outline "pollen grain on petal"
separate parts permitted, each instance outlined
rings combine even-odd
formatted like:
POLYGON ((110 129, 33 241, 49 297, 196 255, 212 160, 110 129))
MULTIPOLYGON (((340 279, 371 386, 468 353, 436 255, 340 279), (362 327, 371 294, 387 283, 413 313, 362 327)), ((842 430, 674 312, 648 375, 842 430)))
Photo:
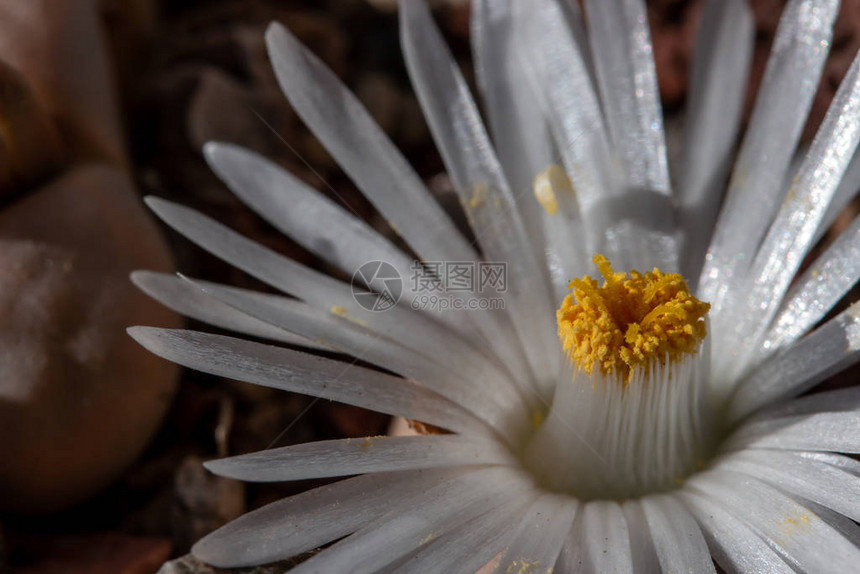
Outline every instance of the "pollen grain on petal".
POLYGON ((569 286, 573 293, 567 295, 557 313, 558 333, 564 350, 579 369, 591 374, 596 367, 605 375, 615 375, 626 384, 636 369, 649 367, 656 361, 677 360, 688 354, 696 354, 706 334, 706 316, 710 306, 694 297, 680 274, 663 273, 658 269, 643 274, 634 270, 628 274, 615 272, 607 259, 598 253, 593 260, 604 279, 603 286, 589 276, 573 280, 569 286))
POLYGON ((547 169, 536 177, 533 186, 533 192, 535 197, 542 207, 551 215, 556 214, 559 206, 558 199, 559 195, 564 194, 573 195, 574 192, 571 181, 563 169, 557 165, 550 165, 547 169))

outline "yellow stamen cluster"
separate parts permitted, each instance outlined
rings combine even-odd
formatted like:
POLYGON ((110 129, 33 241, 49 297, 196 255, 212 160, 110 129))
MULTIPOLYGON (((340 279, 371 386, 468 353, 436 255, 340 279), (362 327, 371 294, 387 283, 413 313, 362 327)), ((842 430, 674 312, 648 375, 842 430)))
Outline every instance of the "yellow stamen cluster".
POLYGON ((574 292, 566 297, 557 313, 558 332, 564 349, 579 368, 591 374, 596 367, 605 375, 615 375, 626 385, 636 369, 649 367, 654 361, 676 361, 684 354, 695 354, 706 335, 705 317, 711 305, 694 298, 681 274, 666 274, 656 269, 644 274, 632 270, 629 275, 614 272, 608 260, 598 253, 593 259, 604 279, 603 286, 589 276, 573 280, 568 287, 574 292))

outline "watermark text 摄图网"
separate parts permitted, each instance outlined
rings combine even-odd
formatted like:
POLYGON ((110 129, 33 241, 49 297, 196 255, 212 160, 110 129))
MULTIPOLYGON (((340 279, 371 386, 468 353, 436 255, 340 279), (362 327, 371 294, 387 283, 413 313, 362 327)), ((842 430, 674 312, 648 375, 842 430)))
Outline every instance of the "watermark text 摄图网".
POLYGON ((467 261, 442 261, 422 262, 414 261, 410 269, 409 284, 405 285, 400 273, 394 265, 384 261, 369 261, 360 266, 353 275, 351 288, 354 299, 364 309, 375 312, 385 311, 395 306, 405 294, 410 306, 415 310, 436 311, 440 312, 447 311, 497 310, 505 307, 504 295, 507 291, 507 262, 467 261))

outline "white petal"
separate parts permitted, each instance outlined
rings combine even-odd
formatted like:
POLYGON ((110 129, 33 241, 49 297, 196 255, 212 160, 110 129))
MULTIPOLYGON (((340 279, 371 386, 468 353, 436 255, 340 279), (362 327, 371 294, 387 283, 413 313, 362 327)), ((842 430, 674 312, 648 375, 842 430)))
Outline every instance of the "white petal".
POLYGON ((636 568, 636 573, 648 574, 661 572, 659 560, 655 550, 650 529, 641 502, 641 498, 632 498, 621 503, 621 507, 628 525, 632 560, 636 568))
MULTIPOLYGON (((585 256, 582 223, 575 197, 559 199, 560 209, 554 214, 547 213, 536 200, 533 193, 535 178, 550 166, 559 163, 546 116, 541 110, 538 92, 542 86, 535 85, 521 58, 515 57, 520 49, 515 32, 514 5, 510 0, 472 0, 471 36, 477 78, 498 155, 514 193, 515 202, 536 248, 546 246, 534 255, 538 260, 547 260, 558 305, 566 292, 570 278, 585 274, 584 263, 591 259, 585 256)), ((565 14, 581 48, 586 47, 577 4, 568 4, 565 14)))
MULTIPOLYGON (((748 285, 743 291, 743 302, 730 311, 726 309, 719 316, 721 326, 731 324, 734 328, 731 347, 750 350, 745 355, 733 359, 739 370, 743 368, 762 339, 805 255, 810 248, 813 236, 835 191, 860 141, 860 56, 857 56, 838 91, 808 153, 753 262, 748 285)), ((715 348, 716 361, 720 356, 715 348)))
POLYGON ((260 280, 289 294, 327 309, 332 306, 357 307, 347 286, 326 275, 310 269, 276 253, 238 234, 227 227, 192 209, 150 195, 144 200, 157 216, 182 235, 214 255, 260 280))
POLYGON ((665 572, 685 572, 696 573, 715 572, 712 559, 704 538, 695 520, 680 502, 668 495, 646 496, 641 501, 661 568, 665 572))
MULTIPOLYGON (((186 207, 149 196, 145 201, 159 217, 184 236, 218 257, 262 281, 307 302, 318 309, 327 312, 340 308, 345 316, 378 333, 400 340, 410 341, 416 346, 426 350, 437 344, 447 347, 447 351, 441 356, 448 360, 455 360, 462 365, 464 361, 471 363, 474 346, 468 339, 463 339, 428 316, 414 311, 409 307, 395 305, 383 313, 371 311, 358 304, 350 287, 344 283, 304 266, 244 237, 204 215, 186 207)), ((220 289, 213 284, 206 288, 213 294, 220 293, 234 300, 241 298, 238 292, 220 289)), ((260 295, 253 298, 259 303, 271 302, 272 298, 260 295)), ((484 312, 467 313, 471 317, 484 317, 484 312)), ((268 317, 264 316, 256 318, 268 322, 268 317)))
POLYGON ((412 260, 363 221, 325 197, 279 166, 253 152, 234 145, 209 142, 204 148, 205 156, 210 166, 241 200, 274 226, 314 253, 350 275, 366 261, 376 259, 391 263, 404 277, 409 275, 412 260))
POLYGON ((860 526, 854 521, 822 505, 792 493, 789 493, 791 497, 804 506, 810 509, 856 548, 860 550, 860 526))
POLYGON ((526 4, 512 2, 518 44, 524 48, 522 67, 530 73, 530 77, 548 117, 548 121, 558 142, 565 167, 576 191, 578 201, 589 210, 608 186, 604 185, 609 153, 609 147, 597 96, 593 88, 586 64, 578 48, 571 28, 567 25, 566 6, 552 0, 540 0, 526 4))
POLYGON ((833 22, 838 11, 839 0, 791 0, 784 10, 750 123, 735 165, 725 203, 716 227, 712 244, 700 280, 701 298, 711 303, 713 315, 722 310, 728 290, 738 287, 746 275, 758 245, 767 229, 763 222, 770 222, 784 192, 782 185, 808 113, 829 48, 833 22))
POLYGON ((277 561, 315 548, 353 532, 387 512, 389 502, 415 496, 468 469, 434 469, 359 476, 314 489, 267 505, 244 515, 203 538, 191 549, 194 556, 206 563, 225 568, 256 565, 277 561))
POLYGON ((557 570, 562 572, 604 573, 613 572, 620 574, 633 572, 633 567, 628 527, 623 513, 618 503, 607 501, 592 501, 584 504, 577 516, 571 537, 560 555, 557 570))
POLYGON ((478 85, 482 96, 497 155, 510 183, 517 206, 536 250, 535 256, 540 256, 542 234, 542 209, 531 193, 533 178, 551 163, 553 156, 551 135, 537 102, 537 97, 525 71, 516 58, 510 57, 516 48, 513 32, 512 8, 510 0, 473 0, 470 14, 472 48, 478 85))
POLYGON ((667 163, 662 114, 651 41, 644 0, 586 0, 585 5, 589 38, 605 116, 611 138, 622 169, 626 172, 625 185, 635 189, 642 189, 667 195, 671 193, 667 163))
POLYGON ((818 229, 814 241, 816 244, 830 228, 848 204, 857 194, 860 189, 860 151, 854 153, 855 154, 826 212, 821 225, 818 229))
POLYGON ((363 193, 392 225, 416 253, 428 261, 473 261, 477 255, 429 193, 421 180, 357 100, 316 56, 303 47, 287 30, 278 24, 272 24, 266 34, 266 40, 275 73, 282 89, 296 111, 363 193))
POLYGON ((586 64, 579 51, 566 17, 566 5, 556 0, 536 0, 514 4, 519 42, 525 47, 525 65, 532 73, 533 83, 541 88, 542 104, 547 113, 565 167, 571 179, 581 210, 587 233, 587 251, 604 253, 620 268, 677 268, 677 241, 675 237, 671 202, 666 195, 643 189, 629 190, 612 178, 614 173, 602 114, 586 64))
MULTIPOLYGON (((131 274, 131 281, 147 294, 173 310, 186 316, 215 326, 248 335, 259 337, 316 350, 327 348, 305 338, 272 326, 245 314, 221 302, 215 298, 207 295, 200 289, 186 281, 173 275, 143 271, 136 271, 131 274)), ((201 280, 200 284, 208 284, 201 280)))
POLYGON ((284 390, 306 394, 425 422, 451 430, 475 432, 481 425, 463 409, 424 387, 403 379, 361 367, 287 349, 223 336, 192 331, 159 329, 147 327, 133 327, 128 331, 138 342, 153 353, 184 366, 219 376, 284 390))
POLYGON ((793 573, 793 569, 747 525, 726 511, 721 503, 717 503, 685 488, 677 494, 699 524, 712 554, 717 562, 724 570, 732 572, 793 573))
POLYGON ((860 415, 857 411, 845 413, 829 413, 769 421, 766 425, 753 425, 732 437, 732 441, 723 446, 727 450, 734 450, 744 448, 762 448, 786 450, 813 450, 842 452, 855 454, 860 453, 860 415))
POLYGON ((573 496, 547 493, 543 495, 534 502, 520 522, 513 538, 497 566, 497 572, 513 572, 526 571, 532 574, 544 573, 552 574, 554 566, 564 544, 568 540, 579 503, 573 496))
POLYGON ((501 505, 486 512, 451 530, 415 552, 400 559, 391 567, 384 570, 385 573, 410 574, 414 572, 425 574, 448 574, 454 572, 473 574, 493 559, 512 537, 515 531, 515 527, 534 496, 523 496, 506 501, 501 505))
POLYGON ((513 465, 517 463, 508 449, 496 441, 457 435, 427 435, 429 436, 371 437, 311 442, 205 462, 206 468, 215 474, 243 481, 264 482, 286 481, 370 473, 468 465, 513 465))
MULTIPOLYGON (((406 302, 412 302, 419 292, 413 286, 429 281, 441 288, 441 284, 425 272, 424 268, 362 220, 348 212, 279 166, 255 153, 234 145, 209 142, 204 148, 205 156, 211 167, 239 198, 275 227, 306 248, 348 275, 352 275, 369 261, 383 261, 393 266, 400 277, 406 302)), ((454 319, 464 319, 464 314, 438 312, 433 315, 441 321, 458 324, 454 319)), ((367 286, 381 293, 386 286, 378 279, 367 286)))
POLYGON ((684 236, 684 245, 681 270, 693 288, 697 281, 714 226, 740 124, 754 39, 753 17, 746 0, 707 0, 703 13, 693 60, 677 196, 679 204, 679 219, 684 236))
POLYGON ((283 300, 274 302, 262 297, 250 298, 209 285, 205 290, 222 301, 252 316, 318 341, 358 359, 367 361, 417 381, 477 414, 511 441, 522 435, 523 427, 529 424, 531 413, 527 410, 528 397, 508 379, 491 370, 473 372, 475 378, 467 377, 465 368, 469 364, 457 365, 456 360, 440 361, 402 344, 393 338, 374 332, 359 324, 330 313, 321 312, 297 301, 283 300))
MULTIPOLYGON (((430 194, 418 176, 375 123, 360 103, 316 56, 303 47, 287 30, 278 24, 272 24, 266 34, 267 46, 279 84, 296 111, 379 212, 387 219, 415 253, 428 262, 477 262, 478 256, 430 194)), ((523 361, 522 350, 510 346, 517 338, 512 328, 493 312, 466 313, 467 320, 475 322, 487 341, 503 348, 506 362, 515 365, 523 361)), ((345 303, 328 303, 348 307, 345 303)))
POLYGON ((840 513, 856 521, 860 519, 860 478, 835 466, 791 452, 758 450, 736 452, 717 463, 720 471, 734 471, 750 475, 790 493, 815 502, 840 513))
POLYGON ((809 452, 797 452, 796 455, 801 457, 830 465, 838 468, 855 476, 860 477, 860 461, 841 455, 831 453, 809 452))
MULTIPOLYGON (((383 261, 393 266, 399 276, 406 304, 413 302, 419 295, 427 293, 416 286, 435 285, 438 289, 430 289, 431 294, 442 290, 439 281, 428 274, 420 263, 413 260, 362 220, 355 217, 275 164, 254 153, 236 146, 211 142, 205 146, 205 154, 212 168, 242 200, 277 228, 311 251, 349 275, 353 274, 369 261, 383 261)), ((434 318, 466 335, 474 335, 474 330, 466 325, 467 314, 446 312, 431 308, 424 311, 433 312, 434 318)), ((378 280, 367 285, 378 292, 383 292, 386 286, 383 280, 378 280)), ((458 296, 466 302, 475 298, 466 293, 457 292, 458 296)))
POLYGON ((507 263, 507 290, 505 294, 507 308, 529 358, 533 372, 541 382, 554 380, 557 373, 559 356, 554 328, 554 310, 546 275, 534 253, 512 194, 463 78, 422 0, 408 0, 400 5, 401 40, 408 70, 438 147, 475 233, 476 239, 487 259, 507 263))
POLYGON ((852 223, 823 254, 822 253, 794 284, 786 297, 786 301, 765 338, 760 355, 768 354, 776 349, 794 341, 824 317, 827 312, 837 303, 860 278, 860 216, 852 223))
POLYGON ((860 306, 855 304, 766 362, 743 381, 731 399, 728 415, 730 420, 735 421, 763 406, 774 401, 797 395, 811 388, 831 375, 842 370, 860 358, 860 306))
POLYGON ((695 475, 687 482, 686 487, 725 507, 727 511, 745 522, 760 535, 791 564, 804 571, 819 572, 848 572, 853 571, 860 560, 860 549, 851 544, 845 537, 811 510, 773 488, 752 478, 740 479, 722 472, 714 471, 695 475))
MULTIPOLYGON (((211 284, 200 288, 224 302, 260 320, 297 332, 299 326, 306 329, 301 333, 317 341, 330 336, 338 336, 342 343, 352 340, 352 346, 344 351, 363 356, 373 350, 382 354, 376 359, 389 365, 401 364, 398 354, 390 352, 394 339, 410 342, 425 351, 437 344, 448 348, 438 360, 449 366, 456 364, 461 371, 474 364, 469 352, 472 347, 468 341, 434 323, 430 317, 396 305, 384 312, 368 311, 357 303, 351 290, 346 284, 301 265, 245 238, 211 219, 191 209, 149 196, 146 201, 156 214, 172 227, 202 247, 260 280, 310 303, 317 311, 307 309, 293 301, 258 295, 251 297, 211 284), (340 320, 328 312, 334 308, 344 308, 350 321, 340 320), (366 332, 359 340, 360 346, 355 347, 356 335, 365 329, 359 325, 366 325, 373 333, 369 338, 366 332), (293 321, 299 312, 303 321, 285 322, 287 312, 293 321), (381 338, 386 338, 388 344, 384 345, 381 338), (273 316, 281 319, 273 323, 273 316)), ((511 382, 511 378, 490 365, 488 369, 482 368, 491 385, 495 382, 511 382)), ((533 395, 526 395, 524 400, 535 401, 533 395)), ((532 379, 518 379, 527 386, 532 379)), ((439 369, 438 364, 430 369, 439 369)))
POLYGON ((770 448, 786 450, 828 451, 848 453, 860 453, 860 389, 855 387, 845 390, 820 393, 792 401, 784 405, 761 413, 742 426, 723 443, 722 448, 727 451, 749 448, 770 448))
POLYGON ((517 474, 508 469, 492 468, 481 471, 473 472, 411 498, 392 501, 389 513, 295 568, 292 572, 296 574, 347 572, 358 574, 373 572, 466 522, 504 503, 507 499, 534 491, 534 487, 517 474))

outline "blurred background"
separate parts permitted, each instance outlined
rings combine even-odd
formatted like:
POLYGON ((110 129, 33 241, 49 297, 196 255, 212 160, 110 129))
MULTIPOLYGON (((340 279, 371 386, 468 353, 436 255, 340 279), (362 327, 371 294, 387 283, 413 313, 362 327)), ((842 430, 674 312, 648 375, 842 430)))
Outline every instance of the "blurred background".
MULTIPOLYGON (((206 140, 232 141, 262 153, 374 223, 380 218, 290 109, 271 72, 262 37, 269 22, 279 20, 328 64, 356 94, 456 218, 459 208, 407 79, 399 48, 396 0, 0 0, 0 574, 152 574, 172 558, 162 572, 216 572, 184 557, 195 540, 246 511, 322 482, 247 485, 209 475, 201 466, 203 460, 313 440, 384 434, 389 417, 343 405, 185 371, 147 354, 124 334, 128 325, 181 326, 182 320, 136 291, 127 279, 133 269, 180 270, 189 276, 266 291, 267 287, 226 265, 155 222, 139 200, 148 194, 158 195, 198 209, 243 234, 300 262, 339 275, 249 212, 210 172, 199 151, 206 140)), ((702 6, 699 0, 651 0, 648 6, 670 148, 679 142, 691 55, 702 6)), ((832 49, 804 137, 810 138, 860 44, 860 0, 843 0, 832 49)), ((472 84, 467 0, 433 1, 435 17, 472 84)), ((755 0, 756 46, 747 101, 752 103, 784 0, 755 0)), ((289 563, 245 571, 283 573, 289 563)), ((836 225, 845 226, 858 211, 855 203, 836 225)))

